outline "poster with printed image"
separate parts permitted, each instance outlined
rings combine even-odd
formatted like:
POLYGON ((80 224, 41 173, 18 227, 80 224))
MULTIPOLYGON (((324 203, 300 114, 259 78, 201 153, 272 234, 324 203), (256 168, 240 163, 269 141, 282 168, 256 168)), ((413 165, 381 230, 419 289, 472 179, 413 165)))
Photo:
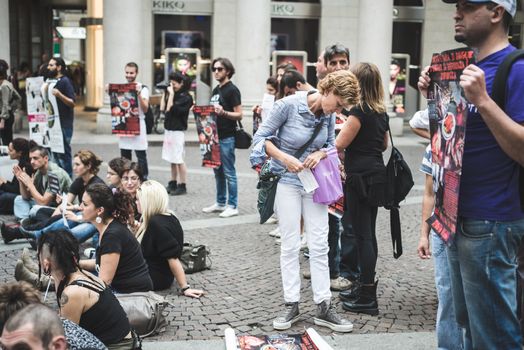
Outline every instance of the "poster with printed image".
POLYGON ((390 100, 393 106, 393 112, 397 113, 398 116, 403 117, 406 112, 406 90, 409 83, 409 74, 410 56, 406 54, 392 54, 392 57, 390 65, 390 71, 389 92, 390 100))
POLYGON ((44 104, 47 115, 47 126, 46 135, 49 139, 49 146, 52 153, 64 153, 64 149, 63 136, 60 121, 57 101, 56 97, 53 93, 53 89, 56 87, 57 80, 48 79, 42 86, 41 92, 44 100, 44 104))
POLYGON ((130 84, 109 84, 109 91, 111 111, 112 133, 122 136, 135 136, 140 134, 140 123, 139 114, 138 99, 135 82, 130 84))
POLYGON ((281 64, 289 63, 294 65, 301 74, 305 77, 307 77, 307 52, 303 51, 283 51, 275 50, 272 54, 272 75, 275 76, 277 75, 277 67, 281 64))
POLYGON ((202 167, 218 168, 221 164, 220 157, 220 147, 217 129, 217 118, 213 104, 205 106, 194 106, 193 111, 195 118, 202 159, 202 167))
POLYGON ((460 85, 460 77, 464 68, 475 62, 473 49, 456 49, 442 52, 441 54, 433 54, 430 72, 431 83, 428 92, 428 106, 431 138, 432 160, 433 189, 435 193, 435 206, 434 213, 427 221, 434 231, 448 244, 452 241, 456 233, 456 226, 457 222, 460 184, 468 108, 468 102, 460 85))
POLYGON ((169 75, 173 72, 178 72, 186 76, 190 81, 190 93, 194 101, 196 101, 197 94, 196 93, 197 83, 200 79, 200 60, 201 54, 199 49, 189 48, 165 48, 164 53, 166 58, 165 71, 165 81, 169 81, 169 75))
POLYGON ((28 116, 35 115, 45 115, 45 111, 44 100, 42 96, 42 87, 44 83, 43 77, 33 77, 31 78, 26 78, 26 102, 27 112, 28 116))
POLYGON ((47 114, 28 114, 28 120, 30 136, 30 139, 34 141, 39 145, 48 148, 50 147, 49 140, 48 123, 47 114))

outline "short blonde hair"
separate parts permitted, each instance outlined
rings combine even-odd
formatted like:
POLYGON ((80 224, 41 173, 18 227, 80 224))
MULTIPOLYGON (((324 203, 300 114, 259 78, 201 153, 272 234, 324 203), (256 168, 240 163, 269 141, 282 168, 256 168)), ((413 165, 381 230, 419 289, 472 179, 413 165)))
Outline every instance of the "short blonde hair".
POLYGON ((147 228, 150 220, 154 215, 161 214, 172 214, 168 207, 169 203, 169 196, 165 187, 155 180, 148 180, 143 182, 137 192, 137 198, 140 204, 142 213, 140 225, 136 233, 136 238, 140 243, 147 228))
POLYGON ((347 104, 352 106, 358 103, 360 99, 360 90, 357 78, 353 73, 347 70, 340 70, 328 74, 326 77, 319 81, 318 86, 319 92, 324 95, 331 93, 340 97, 345 100, 347 104))
POLYGON ((361 99, 358 106, 362 109, 366 107, 378 113, 386 113, 386 108, 384 100, 384 90, 379 69, 375 64, 363 62, 365 63, 359 63, 351 68, 351 70, 357 78, 360 86, 361 99))

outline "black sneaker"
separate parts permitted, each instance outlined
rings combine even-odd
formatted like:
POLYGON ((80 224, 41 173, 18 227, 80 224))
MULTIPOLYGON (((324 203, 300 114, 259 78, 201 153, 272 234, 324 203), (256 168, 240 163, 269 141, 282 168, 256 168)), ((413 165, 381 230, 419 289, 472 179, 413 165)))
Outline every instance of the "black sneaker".
POLYGON ((16 239, 20 239, 24 237, 19 228, 19 224, 14 224, 6 225, 5 222, 0 226, 1 234, 5 244, 7 244, 16 239))
POLYGON ((299 316, 299 302, 293 302, 291 303, 286 303, 285 306, 286 308, 284 312, 273 321, 273 328, 277 330, 286 330, 291 328, 292 324, 298 320, 299 316))
POLYGON ((336 312, 333 306, 330 302, 326 300, 318 304, 317 315, 314 319, 314 323, 319 326, 327 327, 334 331, 344 333, 351 332, 353 328, 353 324, 349 321, 341 318, 336 312))

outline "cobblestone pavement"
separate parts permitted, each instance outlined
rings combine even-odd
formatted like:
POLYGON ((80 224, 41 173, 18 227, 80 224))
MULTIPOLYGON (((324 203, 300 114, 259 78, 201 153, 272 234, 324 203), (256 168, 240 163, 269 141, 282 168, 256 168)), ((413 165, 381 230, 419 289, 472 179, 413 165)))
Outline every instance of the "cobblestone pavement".
MULTIPOLYGON (((259 225, 256 219, 256 174, 248 167, 248 151, 237 150, 237 171, 239 175, 239 199, 240 217, 220 220, 217 215, 201 213, 201 207, 214 203, 215 185, 212 171, 200 167, 198 147, 187 147, 187 161, 189 170, 188 195, 170 198, 170 203, 185 228, 185 242, 206 244, 211 250, 212 268, 203 272, 187 276, 192 287, 205 289, 207 295, 199 300, 178 296, 175 286, 164 293, 173 305, 167 307, 169 325, 166 331, 147 340, 183 340, 216 339, 223 336, 224 328, 231 327, 238 331, 252 334, 273 333, 272 320, 281 309, 283 304, 279 266, 279 245, 267 234, 276 225, 259 225)), ((379 256, 377 268, 379 283, 378 291, 380 314, 376 317, 349 313, 342 310, 335 292, 333 298, 339 312, 354 323, 354 333, 361 334, 434 331, 437 301, 433 279, 433 266, 431 261, 422 261, 415 255, 418 240, 423 177, 418 170, 424 146, 415 139, 410 146, 399 147, 413 170, 416 184, 407 202, 401 209, 404 255, 398 260, 393 259, 389 227, 389 213, 383 209, 379 211, 377 227, 379 247, 379 256)), ((5 245, 0 242, 0 283, 14 280, 14 265, 25 243, 5 245)), ((310 281, 302 280, 301 318, 289 332, 300 331, 313 325, 312 321, 316 308, 312 300, 310 281)), ((150 177, 167 184, 169 173, 168 164, 161 160, 161 147, 156 146, 149 149, 150 177)), ((79 144, 73 146, 73 151, 88 147, 107 161, 120 154, 116 144, 79 144)), ((314 327, 323 335, 331 334, 330 330, 314 327)), ((308 260, 301 255, 301 269, 307 266, 308 260)), ((100 173, 105 177, 105 167, 100 173)), ((54 303, 54 295, 49 302, 54 303)))

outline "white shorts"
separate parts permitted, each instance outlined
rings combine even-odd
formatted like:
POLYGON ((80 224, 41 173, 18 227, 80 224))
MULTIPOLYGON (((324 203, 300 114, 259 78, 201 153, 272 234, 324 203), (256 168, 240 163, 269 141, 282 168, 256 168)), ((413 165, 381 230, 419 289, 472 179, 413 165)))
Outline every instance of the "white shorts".
POLYGON ((185 135, 184 131, 175 131, 165 130, 164 137, 162 152, 162 159, 167 161, 173 164, 184 164, 185 148, 185 135))

